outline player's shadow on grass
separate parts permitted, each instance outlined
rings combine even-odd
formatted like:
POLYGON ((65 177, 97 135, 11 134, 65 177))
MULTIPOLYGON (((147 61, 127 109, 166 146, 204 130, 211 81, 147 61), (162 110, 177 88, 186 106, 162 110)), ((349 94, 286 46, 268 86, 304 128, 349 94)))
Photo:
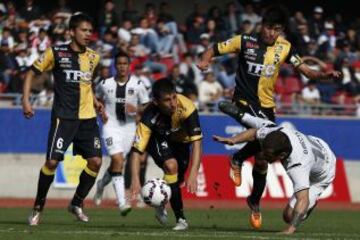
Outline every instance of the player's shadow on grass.
POLYGON ((230 227, 218 225, 200 226, 193 225, 192 224, 191 229, 201 230, 205 230, 209 232, 223 231, 224 232, 228 231, 235 232, 251 232, 255 233, 257 232, 262 233, 260 232, 271 233, 275 233, 279 231, 280 230, 268 229, 255 230, 249 227, 230 227))
POLYGON ((28 226, 28 223, 25 221, 24 221, 9 220, 5 221, 0 221, 0 225, 8 225, 12 224, 10 225, 28 226))

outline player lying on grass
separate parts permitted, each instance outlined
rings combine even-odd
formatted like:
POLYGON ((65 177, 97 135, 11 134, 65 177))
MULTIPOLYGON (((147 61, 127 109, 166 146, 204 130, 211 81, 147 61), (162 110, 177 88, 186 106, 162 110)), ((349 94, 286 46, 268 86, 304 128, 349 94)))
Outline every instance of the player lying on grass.
POLYGON ((279 160, 284 167, 293 184, 294 193, 283 212, 283 220, 290 225, 281 233, 288 234, 293 234, 301 223, 307 218, 316 205, 321 193, 334 181, 335 173, 336 157, 326 142, 319 138, 301 133, 301 132, 291 129, 277 126, 273 123, 267 120, 262 119, 241 111, 234 105, 234 111, 244 123, 253 127, 233 137, 223 137, 214 135, 213 139, 218 142, 225 144, 234 145, 234 144, 259 140, 261 144, 261 149, 260 156, 269 163, 272 163, 279 160))

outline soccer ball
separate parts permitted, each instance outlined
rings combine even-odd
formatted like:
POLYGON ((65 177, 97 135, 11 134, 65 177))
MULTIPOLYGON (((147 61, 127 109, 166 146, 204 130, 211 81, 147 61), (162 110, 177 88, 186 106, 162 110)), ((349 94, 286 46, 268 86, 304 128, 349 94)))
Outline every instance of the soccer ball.
POLYGON ((155 207, 165 206, 170 199, 171 195, 171 190, 164 180, 157 178, 153 179, 151 179, 147 181, 146 182, 142 188, 141 193, 143 199, 146 204, 155 207))

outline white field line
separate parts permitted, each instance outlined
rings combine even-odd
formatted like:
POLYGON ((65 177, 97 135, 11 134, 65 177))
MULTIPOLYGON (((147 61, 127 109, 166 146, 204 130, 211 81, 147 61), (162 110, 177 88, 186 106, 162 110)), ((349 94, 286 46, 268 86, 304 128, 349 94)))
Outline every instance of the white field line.
MULTIPOLYGON (((41 230, 37 231, 36 229, 30 230, 17 230, 13 228, 9 228, 7 229, 0 229, 0 233, 22 233, 26 234, 31 232, 32 233, 58 234, 79 235, 93 235, 106 236, 110 235, 115 236, 137 236, 160 237, 169 236, 186 239, 187 238, 201 237, 213 239, 231 238, 252 239, 258 239, 263 240, 283 238, 287 236, 273 234, 275 236, 258 236, 262 233, 259 233, 255 235, 244 234, 240 232, 228 231, 218 231, 212 232, 208 234, 192 232, 180 232, 182 233, 165 231, 161 232, 138 232, 96 231, 90 231, 86 230, 80 231, 75 231, 69 230, 65 231, 61 230, 41 230)), ((360 239, 360 234, 355 233, 351 234, 342 233, 324 233, 319 232, 315 233, 297 233, 290 238, 296 240, 305 240, 303 239, 312 240, 319 239, 319 237, 326 237, 329 239, 339 239, 339 237, 346 239, 360 239)))

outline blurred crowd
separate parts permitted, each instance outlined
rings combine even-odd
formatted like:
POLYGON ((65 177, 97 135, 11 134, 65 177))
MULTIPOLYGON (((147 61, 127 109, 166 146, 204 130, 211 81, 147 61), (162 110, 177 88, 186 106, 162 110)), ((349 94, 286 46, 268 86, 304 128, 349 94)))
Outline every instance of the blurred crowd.
MULTIPOLYGON (((92 38, 91 48, 95 49, 101 56, 98 81, 107 78, 115 74, 112 58, 120 49, 128 52, 131 58, 131 72, 145 83, 150 92, 152 82, 163 77, 169 77, 176 85, 177 91, 193 99, 202 111, 216 111, 216 103, 223 98, 231 99, 233 91, 237 60, 235 55, 228 55, 217 58, 209 71, 203 73, 195 65, 203 51, 217 42, 225 40, 238 34, 259 31, 261 24, 261 14, 265 7, 258 3, 242 5, 237 1, 224 3, 222 7, 195 4, 185 15, 187 20, 180 22, 169 11, 171 2, 163 2, 158 5, 146 3, 142 12, 133 8, 133 0, 126 0, 124 6, 116 6, 112 0, 106 0, 94 21, 96 28, 92 38)), ((276 98, 280 111, 286 107, 294 114, 309 112, 323 114, 336 114, 348 111, 350 115, 356 114, 356 108, 338 107, 347 105, 360 106, 360 20, 345 22, 340 14, 325 19, 325 8, 316 5, 311 13, 296 11, 289 19, 289 26, 285 33, 287 38, 295 47, 303 58, 312 68, 324 71, 335 68, 343 73, 342 80, 330 81, 310 80, 303 76, 289 66, 284 66, 281 70, 276 86, 276 98), (326 112, 318 110, 322 104, 338 104, 337 107, 326 112)), ((19 8, 11 1, 1 1, 0 6, 0 93, 21 93, 22 85, 26 72, 36 58, 49 46, 67 43, 71 38, 66 24, 74 10, 68 6, 66 0, 58 0, 55 8, 45 13, 34 0, 25 0, 25 4, 19 8)), ((32 88, 33 93, 38 96, 34 104, 42 106, 51 105, 53 81, 50 73, 45 73, 36 78, 32 88)))

